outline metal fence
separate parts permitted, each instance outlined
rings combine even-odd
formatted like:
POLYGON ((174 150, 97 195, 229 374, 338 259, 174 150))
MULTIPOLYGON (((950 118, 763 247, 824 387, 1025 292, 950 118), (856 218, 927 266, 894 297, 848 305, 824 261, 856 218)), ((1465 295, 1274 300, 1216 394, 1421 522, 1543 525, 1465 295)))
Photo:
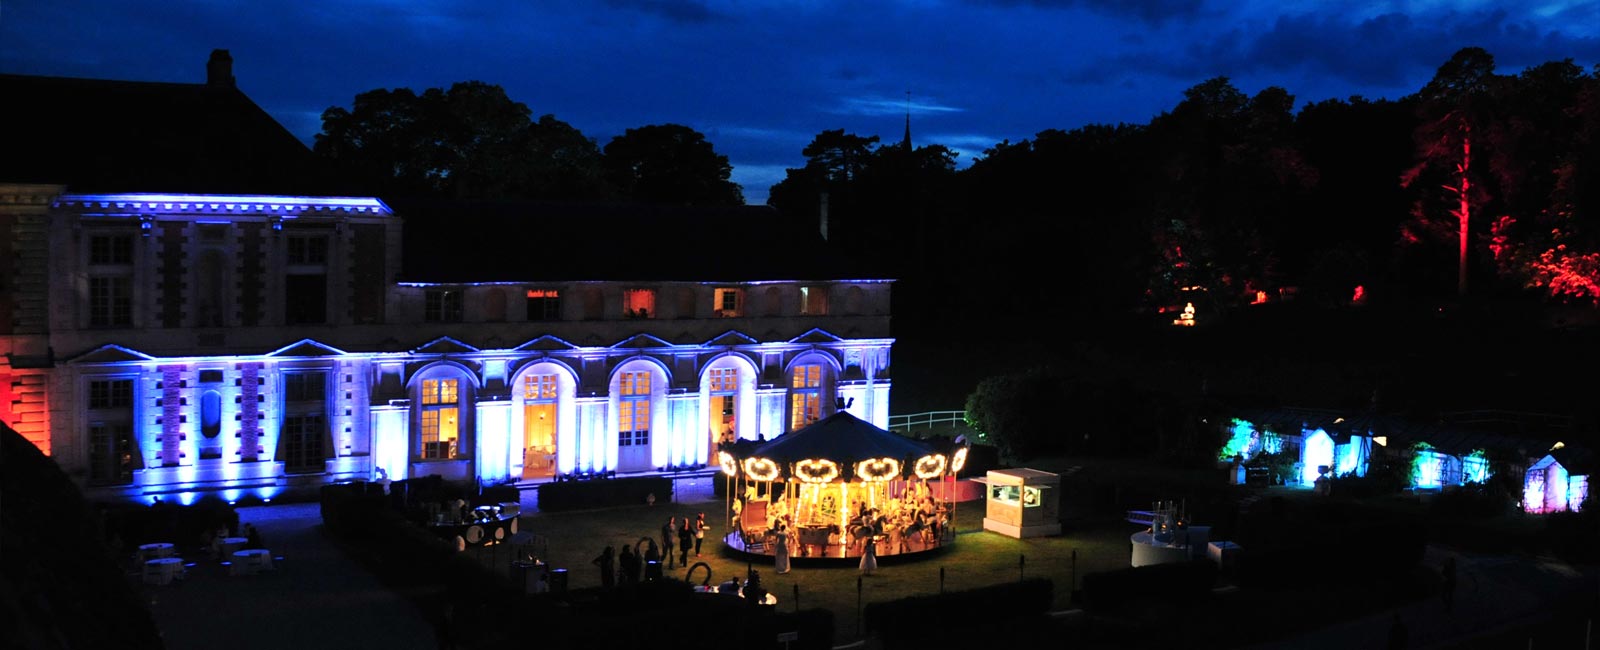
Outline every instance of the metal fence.
POLYGON ((964 409, 951 411, 934 411, 914 414, 890 415, 888 419, 888 429, 895 431, 910 431, 920 428, 926 428, 960 426, 966 426, 964 409))

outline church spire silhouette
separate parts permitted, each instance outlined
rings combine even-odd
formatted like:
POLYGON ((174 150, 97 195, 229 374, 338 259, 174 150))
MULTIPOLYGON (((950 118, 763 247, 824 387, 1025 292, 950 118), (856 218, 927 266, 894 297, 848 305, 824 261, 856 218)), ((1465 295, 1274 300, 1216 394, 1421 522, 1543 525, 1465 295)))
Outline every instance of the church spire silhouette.
POLYGON ((902 144, 903 148, 908 152, 912 151, 912 143, 910 122, 911 110, 910 92, 908 89, 906 92, 907 99, 906 108, 905 127, 904 138, 902 144))

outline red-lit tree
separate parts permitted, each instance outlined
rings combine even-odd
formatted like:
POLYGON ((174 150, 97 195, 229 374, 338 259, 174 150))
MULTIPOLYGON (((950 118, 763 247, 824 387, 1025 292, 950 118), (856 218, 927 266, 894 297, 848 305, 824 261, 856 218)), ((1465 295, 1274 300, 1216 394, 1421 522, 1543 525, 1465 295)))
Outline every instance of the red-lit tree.
POLYGON ((1457 292, 1464 297, 1468 290, 1468 271, 1471 224, 1488 196, 1481 182, 1482 171, 1474 165, 1474 145, 1489 140, 1488 132, 1495 128, 1491 117, 1493 89, 1500 80, 1495 74, 1493 56, 1481 48, 1469 47, 1459 51, 1438 69, 1435 77, 1422 90, 1420 108, 1422 121, 1414 135, 1417 146, 1416 163, 1401 176, 1402 187, 1422 189, 1413 209, 1414 221, 1403 226, 1402 238, 1409 243, 1441 239, 1453 228, 1457 241, 1457 292), (1432 189, 1436 184, 1443 192, 1432 189))

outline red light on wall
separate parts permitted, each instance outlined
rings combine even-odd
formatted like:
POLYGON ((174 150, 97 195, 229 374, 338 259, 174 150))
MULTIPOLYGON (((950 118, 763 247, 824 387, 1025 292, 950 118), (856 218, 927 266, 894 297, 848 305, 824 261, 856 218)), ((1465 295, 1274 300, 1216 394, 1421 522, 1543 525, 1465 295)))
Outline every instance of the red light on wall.
POLYGON ((559 294, 558 290, 527 290, 526 295, 527 298, 558 298, 559 294))

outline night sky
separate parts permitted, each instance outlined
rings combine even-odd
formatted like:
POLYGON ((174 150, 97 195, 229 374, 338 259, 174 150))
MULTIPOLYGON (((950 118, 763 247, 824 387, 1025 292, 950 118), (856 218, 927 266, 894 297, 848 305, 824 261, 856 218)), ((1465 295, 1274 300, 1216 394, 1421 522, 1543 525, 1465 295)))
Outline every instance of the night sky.
POLYGON ((537 116, 550 113, 604 144, 627 128, 671 122, 696 128, 730 159, 748 202, 761 204, 786 167, 802 166, 801 148, 819 131, 839 128, 896 142, 903 132, 908 90, 915 141, 951 146, 963 167, 993 143, 1091 123, 1142 122, 1178 103, 1183 90, 1213 76, 1227 76, 1246 94, 1277 84, 1304 102, 1347 97, 1395 98, 1417 91, 1458 48, 1479 45, 1495 56, 1501 74, 1567 57, 1586 69, 1600 62, 1600 1, 1321 2, 1302 0, 1072 0, 776 2, 761 0, 652 0, 469 2, 454 0, 161 0, 10 0, 0 7, 0 72, 146 81, 201 82, 211 49, 230 49, 239 87, 308 144, 320 129, 320 112, 375 87, 424 89, 472 79, 500 85, 537 116))

